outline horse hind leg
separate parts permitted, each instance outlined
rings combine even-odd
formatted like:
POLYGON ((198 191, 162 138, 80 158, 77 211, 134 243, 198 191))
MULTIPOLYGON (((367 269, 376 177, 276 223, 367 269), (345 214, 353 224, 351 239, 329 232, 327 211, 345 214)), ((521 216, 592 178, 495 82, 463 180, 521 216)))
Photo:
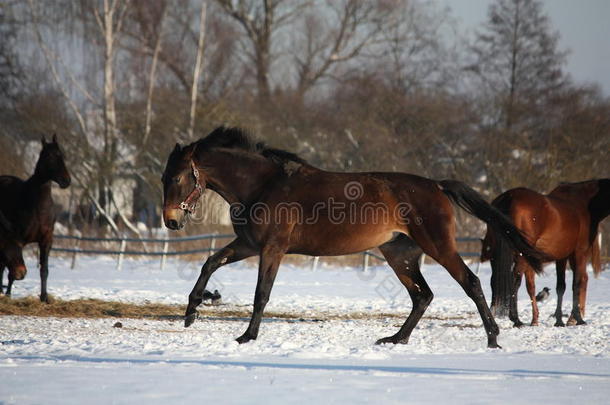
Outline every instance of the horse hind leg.
POLYGON ((479 278, 471 271, 458 254, 455 239, 455 226, 452 217, 436 217, 440 220, 435 222, 427 221, 425 226, 411 228, 414 239, 424 252, 441 264, 460 285, 468 296, 473 300, 479 312, 487 335, 489 348, 499 348, 497 341, 499 329, 485 299, 479 278))
POLYGON ((485 299, 479 278, 473 273, 463 261, 457 252, 455 251, 446 254, 436 260, 447 269, 453 278, 458 282, 465 292, 474 302, 479 312, 488 338, 488 348, 500 348, 497 342, 497 337, 499 334, 499 329, 485 299))
POLYGON ((559 327, 565 326, 562 317, 562 304, 563 298, 566 288, 565 274, 567 262, 567 260, 562 260, 556 261, 556 273, 557 279, 556 283, 557 303, 555 314, 556 321, 554 326, 559 327))
POLYGON ((393 269, 401 283, 405 286, 413 302, 413 307, 411 312, 402 326, 396 334, 385 338, 379 339, 376 344, 392 343, 396 344, 398 343, 407 344, 413 330, 423 315, 433 298, 433 294, 421 273, 419 266, 419 260, 423 252, 410 238, 404 235, 400 235, 394 240, 378 247, 392 269, 393 269))

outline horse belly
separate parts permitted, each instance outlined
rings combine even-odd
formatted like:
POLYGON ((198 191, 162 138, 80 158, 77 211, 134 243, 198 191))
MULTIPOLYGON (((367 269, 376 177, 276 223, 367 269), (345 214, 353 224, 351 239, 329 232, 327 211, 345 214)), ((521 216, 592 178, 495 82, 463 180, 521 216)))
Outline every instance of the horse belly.
POLYGON ((391 240, 397 230, 383 226, 347 225, 341 226, 330 224, 326 226, 320 226, 319 224, 315 226, 303 226, 296 229, 291 240, 291 244, 290 253, 306 254, 316 256, 330 256, 351 254, 374 248, 391 240))

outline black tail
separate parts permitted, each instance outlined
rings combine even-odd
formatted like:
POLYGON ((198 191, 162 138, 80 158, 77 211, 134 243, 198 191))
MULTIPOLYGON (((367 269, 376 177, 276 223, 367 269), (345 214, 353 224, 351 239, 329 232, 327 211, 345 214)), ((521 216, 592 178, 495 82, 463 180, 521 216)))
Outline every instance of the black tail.
MULTIPOLYGON (((511 300, 514 293, 515 281, 513 269, 515 258, 515 253, 508 243, 502 238, 500 238, 498 232, 494 231, 488 225, 488 232, 492 232, 491 259, 490 258, 492 272, 490 281, 492 293, 491 308, 493 314, 497 317, 505 317, 509 315, 511 300)), ((511 198, 509 193, 504 193, 497 198, 492 202, 493 206, 506 216, 510 215, 511 198)))
POLYGON ((477 192, 462 182, 451 180, 443 180, 438 183, 445 194, 456 204, 471 214, 485 222, 493 231, 496 238, 496 242, 503 240, 509 245, 511 249, 523 254, 526 259, 538 273, 542 273, 542 262, 545 258, 543 254, 532 247, 518 228, 512 222, 508 217, 490 204, 477 192))

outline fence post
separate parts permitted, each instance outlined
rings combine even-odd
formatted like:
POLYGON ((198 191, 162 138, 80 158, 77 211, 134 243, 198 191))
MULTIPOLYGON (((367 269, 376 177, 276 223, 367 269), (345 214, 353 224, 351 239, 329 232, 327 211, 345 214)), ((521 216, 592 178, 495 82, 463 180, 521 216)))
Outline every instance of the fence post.
POLYGON ((123 239, 121 239, 120 248, 120 252, 118 256, 117 269, 118 270, 120 271, 121 270, 123 261, 124 253, 126 245, 126 241, 123 239))
POLYGON ((165 266, 166 260, 168 249, 169 244, 167 240, 166 239, 163 245, 163 253, 160 265, 160 269, 163 270, 165 266))
POLYGON ((73 252, 71 264, 71 268, 72 270, 75 269, 76 261, 77 252, 76 248, 73 252))
POLYGON ((319 256, 314 256, 312 262, 311 270, 316 272, 318 264, 319 260, 319 256))
POLYGON ((369 264, 369 256, 368 251, 365 251, 363 254, 363 272, 367 272, 369 264))

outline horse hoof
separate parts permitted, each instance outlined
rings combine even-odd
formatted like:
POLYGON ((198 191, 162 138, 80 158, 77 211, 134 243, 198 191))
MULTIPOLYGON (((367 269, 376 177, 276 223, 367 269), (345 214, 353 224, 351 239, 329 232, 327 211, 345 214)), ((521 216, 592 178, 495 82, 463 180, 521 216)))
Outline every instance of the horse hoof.
POLYGON ((378 345, 389 343, 396 344, 407 344, 408 342, 408 338, 400 339, 395 336, 390 336, 388 337, 382 338, 378 340, 377 340, 375 344, 378 345))
POLYGON ((559 320, 555 322, 554 326, 557 327, 564 327, 566 326, 564 322, 559 320))
POLYGON ((516 321, 518 322, 514 322, 513 327, 516 328, 520 328, 524 326, 524 323, 520 321, 516 321))
POLYGON ((582 320, 578 321, 577 320, 576 325, 587 325, 586 321, 582 320))
POLYGON ((40 301, 43 303, 48 304, 50 303, 48 296, 45 295, 40 297, 40 301))
POLYGON ((255 338, 246 333, 244 333, 244 334, 236 339, 236 340, 239 344, 243 344, 248 342, 251 340, 255 340, 255 338))
POLYGON ((392 336, 383 338, 377 340, 375 344, 378 345, 389 343, 395 344, 394 338, 395 337, 392 336))
POLYGON ((194 322, 198 317, 198 313, 196 312, 185 316, 185 327, 188 327, 194 323, 194 322))
POLYGON ((502 347, 496 342, 490 342, 487 347, 490 349, 502 349, 502 347))
POLYGON ((539 326, 539 323, 537 322, 531 322, 530 326, 539 326))

